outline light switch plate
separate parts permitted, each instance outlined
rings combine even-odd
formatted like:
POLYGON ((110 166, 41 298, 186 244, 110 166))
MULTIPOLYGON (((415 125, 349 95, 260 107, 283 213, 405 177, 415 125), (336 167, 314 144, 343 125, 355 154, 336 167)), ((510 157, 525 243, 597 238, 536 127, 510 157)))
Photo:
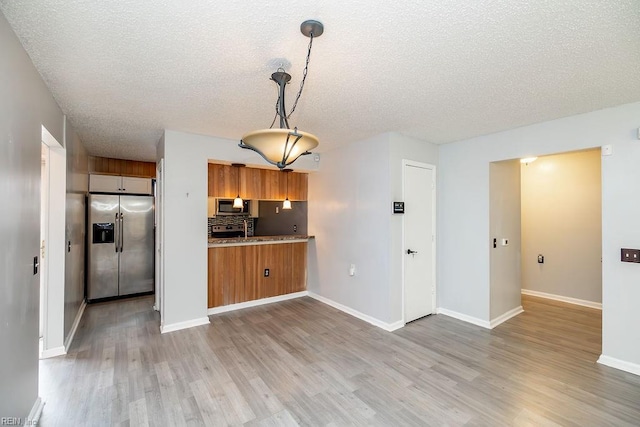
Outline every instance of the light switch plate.
POLYGON ((640 263, 640 249, 634 249, 622 248, 621 251, 621 262, 640 263))

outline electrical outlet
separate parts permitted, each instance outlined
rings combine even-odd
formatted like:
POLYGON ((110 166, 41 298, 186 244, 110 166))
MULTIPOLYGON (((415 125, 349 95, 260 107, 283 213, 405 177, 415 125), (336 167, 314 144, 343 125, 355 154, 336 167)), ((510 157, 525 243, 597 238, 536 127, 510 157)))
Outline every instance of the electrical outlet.
POLYGON ((640 250, 638 249, 630 249, 622 248, 621 251, 621 261, 624 262, 636 263, 640 263, 640 250))
POLYGON ((294 233, 297 232, 297 226, 295 223, 293 226, 293 231, 294 233))
POLYGON ((543 262, 544 264, 544 256, 541 254, 539 254, 538 257, 538 263, 542 264, 543 262))
POLYGON ((265 268, 264 271, 264 277, 269 277, 270 275, 270 270, 269 268, 265 268))
POLYGON ((349 275, 351 276, 355 276, 356 268, 355 264, 351 264, 349 270, 349 275))

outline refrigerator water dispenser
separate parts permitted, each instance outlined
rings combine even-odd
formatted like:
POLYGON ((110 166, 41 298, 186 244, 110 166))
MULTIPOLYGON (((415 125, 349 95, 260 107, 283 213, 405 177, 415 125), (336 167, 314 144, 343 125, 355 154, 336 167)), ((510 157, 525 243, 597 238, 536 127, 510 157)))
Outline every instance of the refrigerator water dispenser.
POLYGON ((92 242, 93 244, 108 243, 115 243, 114 223, 93 223, 93 237, 92 242))

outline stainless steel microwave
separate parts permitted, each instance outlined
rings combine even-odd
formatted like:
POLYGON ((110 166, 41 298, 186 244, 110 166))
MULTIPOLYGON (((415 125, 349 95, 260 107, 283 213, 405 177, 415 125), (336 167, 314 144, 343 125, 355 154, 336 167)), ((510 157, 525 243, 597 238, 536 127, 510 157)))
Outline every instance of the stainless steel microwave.
POLYGON ((216 216, 221 215, 244 215, 248 216, 251 212, 251 207, 252 201, 248 200, 243 200, 243 208, 234 208, 233 205, 234 199, 228 199, 218 198, 215 200, 216 212, 216 216))

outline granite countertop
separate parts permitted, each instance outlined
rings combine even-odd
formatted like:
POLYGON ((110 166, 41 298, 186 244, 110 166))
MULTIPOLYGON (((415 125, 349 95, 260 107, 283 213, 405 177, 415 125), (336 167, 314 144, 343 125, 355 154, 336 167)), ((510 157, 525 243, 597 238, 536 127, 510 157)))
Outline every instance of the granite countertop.
POLYGON ((208 238, 208 247, 220 246, 239 245, 265 244, 284 243, 289 243, 297 241, 307 241, 315 236, 303 235, 275 235, 273 236, 255 236, 244 238, 245 237, 227 238, 208 238))

